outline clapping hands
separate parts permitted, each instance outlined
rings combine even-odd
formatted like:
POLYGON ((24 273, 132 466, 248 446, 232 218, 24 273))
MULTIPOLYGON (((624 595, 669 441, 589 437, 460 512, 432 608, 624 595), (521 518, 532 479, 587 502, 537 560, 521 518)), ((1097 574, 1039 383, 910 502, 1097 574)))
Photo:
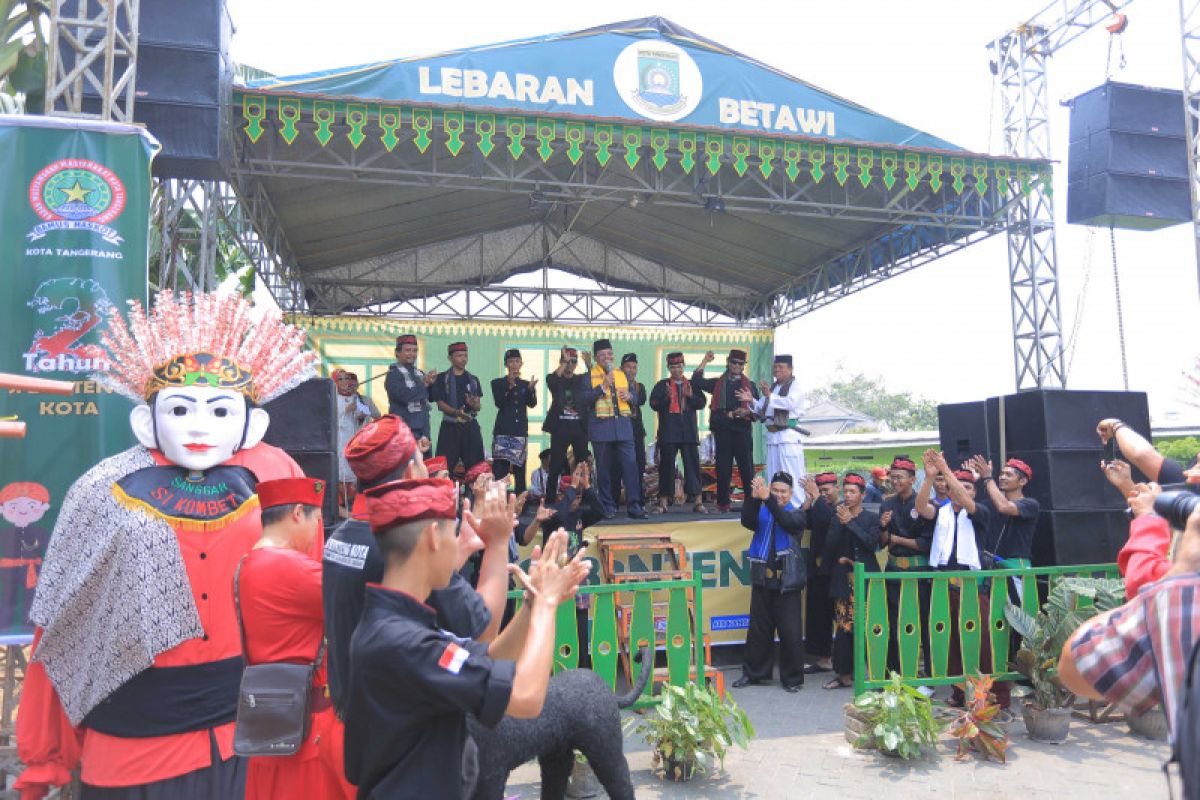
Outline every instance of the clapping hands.
POLYGON ((568 536, 564 529, 560 528, 549 537, 544 549, 535 547, 528 574, 515 565, 509 565, 508 570, 531 596, 530 601, 554 608, 571 599, 590 572, 590 564, 585 559, 585 551, 580 550, 572 560, 567 557, 568 536))

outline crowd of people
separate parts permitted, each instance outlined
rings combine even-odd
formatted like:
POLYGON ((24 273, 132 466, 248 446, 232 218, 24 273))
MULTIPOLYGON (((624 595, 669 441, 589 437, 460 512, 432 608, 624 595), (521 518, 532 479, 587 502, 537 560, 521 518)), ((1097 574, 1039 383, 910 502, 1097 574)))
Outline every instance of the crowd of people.
MULTIPOLYGON (((560 605, 573 603, 584 642, 588 611, 576 593, 589 574, 584 533, 624 501, 632 516, 643 510, 635 443, 646 431, 633 411, 648 403, 659 416, 659 445, 695 471, 696 410, 708 407, 724 476, 737 464, 747 491, 741 510, 752 584, 740 687, 773 680, 777 635, 780 683, 794 693, 809 675, 828 672, 827 690, 852 684, 856 566, 887 571, 967 570, 1029 565, 1039 504, 1025 493, 1034 475, 1028 464, 1010 458, 998 469, 981 455, 954 466, 937 450, 893 460, 884 476, 805 472, 797 420, 802 404, 787 355, 775 357, 773 383, 756 386, 744 376, 745 353, 733 350, 720 377, 704 377, 711 355, 686 379, 681 354, 668 355, 669 375, 648 393, 638 381, 635 356, 615 367, 611 343, 597 340, 581 374, 575 349, 563 347, 559 367, 545 379, 552 396, 551 444, 528 490, 509 485, 508 474, 522 471, 537 381, 522 379, 519 351, 505 353, 506 374, 490 382, 498 413, 490 465, 484 458, 478 423, 482 383, 467 371, 466 345, 450 345, 451 368, 439 375, 415 369, 416 340, 401 336, 387 386, 393 413, 380 416, 359 398, 354 376, 338 373, 339 411, 355 429, 344 446, 337 489, 304 474, 287 454, 262 442, 270 419, 263 405, 311 376, 317 357, 303 348, 304 333, 273 318, 252 319, 243 298, 161 294, 151 315, 134 303, 128 324, 115 315, 103 342, 114 360, 106 384, 136 403, 129 419, 138 445, 92 467, 72 487, 62 504, 29 615, 38 628, 17 717, 18 752, 26 767, 14 786, 24 798, 36 798, 80 775, 85 798, 468 797, 477 763, 466 722, 538 717, 546 696, 560 605), (756 421, 767 424, 769 480, 746 472, 748 441, 756 421), (322 541, 322 499, 347 484, 348 517, 322 541), (444 412, 434 449, 430 438, 430 403, 444 412), (514 563, 517 546, 533 544, 527 570, 514 563), (519 607, 506 597, 514 584, 525 593, 519 607)), ((1126 494, 1134 519, 1119 561, 1131 601, 1085 624, 1063 648, 1059 674, 1070 690, 1137 710, 1162 702, 1176 737, 1200 731, 1200 683, 1192 678, 1200 627, 1193 605, 1200 585, 1200 500, 1183 482, 1200 483, 1200 472, 1164 459, 1121 420, 1103 420, 1097 432, 1116 452, 1100 468, 1126 494), (1133 483, 1135 468, 1152 481, 1133 483)), ((950 673, 962 670, 957 631, 951 631, 950 673)), ((985 636, 981 668, 996 666, 985 636)), ((922 585, 918 602, 927 617, 930 588, 922 585)), ((895 622, 900 598, 889 592, 889 613, 895 622)), ((957 619, 958 589, 951 586, 951 617, 957 619)), ((733 502, 727 483, 717 506, 733 502)))
MULTIPOLYGON (((688 376, 682 352, 666 354, 667 376, 649 388, 637 380, 639 365, 636 353, 626 353, 617 364, 611 340, 599 338, 588 351, 562 346, 556 368, 544 377, 550 403, 541 429, 550 436, 550 445, 539 454, 540 468, 531 482, 533 497, 555 503, 561 478, 582 461, 594 461, 595 487, 606 518, 614 517, 623 501, 628 516, 637 519, 665 512, 674 501, 678 466, 681 462, 685 503, 698 513, 708 513, 702 494, 699 412, 707 408, 712 439, 717 511, 731 512, 735 464, 740 487, 748 487, 754 475, 753 426, 758 421, 766 426, 768 472, 784 469, 803 476, 804 459, 798 420, 804 409, 802 393, 794 385, 791 356, 777 355, 772 366, 773 380, 755 382, 746 377, 747 353, 735 348, 728 353, 725 370, 717 377, 706 377, 706 368, 716 357, 710 350, 688 376), (655 441, 656 480, 646 481, 647 426, 644 414, 657 414, 655 441)), ((406 421, 424 450, 446 459, 454 476, 467 472, 490 455, 490 467, 497 480, 512 474, 515 491, 524 493, 530 436, 528 410, 538 406, 538 377, 521 378, 523 362, 519 349, 504 352, 504 375, 490 381, 491 396, 497 410, 490 445, 487 449, 477 417, 483 402, 483 382, 467 370, 469 351, 464 341, 448 345, 449 369, 424 371, 417 367, 418 337, 408 334, 396 338, 396 363, 389 368, 385 381, 389 412, 406 421), (443 418, 436 437, 431 434, 430 411, 436 406, 443 418)), ((361 425, 365 418, 361 401, 352 411, 348 399, 345 411, 361 425)))

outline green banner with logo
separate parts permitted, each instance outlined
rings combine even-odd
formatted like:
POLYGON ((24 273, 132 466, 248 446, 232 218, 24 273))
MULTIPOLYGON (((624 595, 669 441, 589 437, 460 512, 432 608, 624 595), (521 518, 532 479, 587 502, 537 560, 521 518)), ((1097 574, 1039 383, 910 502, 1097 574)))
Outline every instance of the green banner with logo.
POLYGON ((128 402, 97 385, 91 377, 107 363, 97 335, 107 312, 115 307, 123 311, 128 299, 146 300, 151 161, 159 146, 138 127, 97 122, 33 117, 0 117, 0 268, 0 373, 74 382, 73 395, 34 394, 9 390, 0 392, 0 417, 19 419, 28 425, 24 439, 0 439, 0 644, 22 643, 33 635, 27 617, 46 546, 65 493, 76 478, 101 459, 132 445, 128 402))

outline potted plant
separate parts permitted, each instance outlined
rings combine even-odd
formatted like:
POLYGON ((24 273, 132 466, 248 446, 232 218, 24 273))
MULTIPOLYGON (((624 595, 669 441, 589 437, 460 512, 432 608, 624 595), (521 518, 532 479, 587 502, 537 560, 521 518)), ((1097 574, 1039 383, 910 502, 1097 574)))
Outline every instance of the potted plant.
POLYGON ((885 754, 906 759, 914 759, 920 756, 925 745, 934 745, 943 727, 934 717, 931 700, 912 686, 905 684, 899 674, 892 672, 887 686, 880 691, 867 693, 857 698, 847 709, 848 720, 855 719, 864 723, 862 732, 854 743, 856 747, 877 748, 885 754))
POLYGON ((1000 718, 1006 713, 995 701, 990 692, 994 680, 991 676, 967 677, 966 698, 964 707, 958 711, 949 731, 959 741, 955 760, 963 760, 972 750, 982 753, 986 759, 994 757, 1002 763, 1006 762, 1006 751, 1009 741, 1008 731, 1000 718))
POLYGON ((632 717, 627 720, 626 729, 632 727, 654 750, 654 767, 672 781, 689 781, 696 769, 710 774, 723 763, 724 756, 732 744, 745 748, 755 733, 749 718, 730 696, 723 699, 710 686, 688 683, 682 686, 667 686, 657 707, 642 717, 632 717))
POLYGON ((1125 601, 1124 583, 1118 579, 1077 577, 1060 579, 1053 587, 1042 609, 1035 618, 1011 603, 1006 607, 1006 618, 1011 626, 1023 639, 1012 667, 1029 679, 1033 687, 1033 700, 1025 702, 1022 712, 1029 735, 1036 740, 1059 743, 1066 740, 1075 696, 1061 685, 1057 670, 1058 660, 1065 643, 1072 633, 1090 617, 1121 605, 1125 601))

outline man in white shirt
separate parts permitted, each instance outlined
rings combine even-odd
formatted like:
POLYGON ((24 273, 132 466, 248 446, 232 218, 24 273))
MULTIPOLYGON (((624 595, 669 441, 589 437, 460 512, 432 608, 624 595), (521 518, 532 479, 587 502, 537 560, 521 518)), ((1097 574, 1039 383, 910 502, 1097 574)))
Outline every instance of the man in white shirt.
POLYGON ((753 403, 758 417, 767 424, 767 474, 773 475, 779 472, 785 472, 794 476, 797 481, 803 481, 802 476, 807 475, 801 434, 797 424, 804 411, 804 399, 799 387, 794 380, 792 355, 775 355, 773 367, 774 384, 768 386, 766 381, 759 382, 763 397, 756 400, 748 390, 739 390, 737 397, 740 401, 753 403))

